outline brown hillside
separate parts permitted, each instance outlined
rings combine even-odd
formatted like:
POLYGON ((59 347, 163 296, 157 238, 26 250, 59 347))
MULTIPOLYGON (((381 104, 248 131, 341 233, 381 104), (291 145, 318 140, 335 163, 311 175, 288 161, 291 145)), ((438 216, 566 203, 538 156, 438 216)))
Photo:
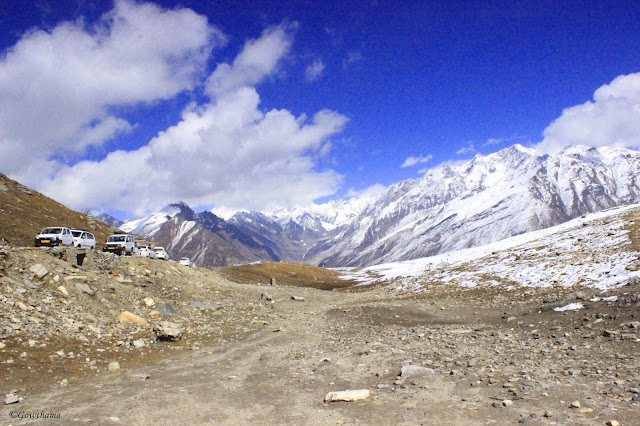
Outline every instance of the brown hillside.
POLYGON ((50 226, 66 226, 73 229, 81 229, 90 231, 95 235, 99 244, 103 243, 111 232, 113 228, 104 222, 95 220, 82 213, 70 209, 48 197, 17 182, 0 173, 0 236, 13 245, 22 246, 32 246, 36 235, 44 228, 50 226))
POLYGON ((260 283, 265 284, 269 283, 272 277, 276 279, 276 284, 301 287, 310 287, 323 290, 330 290, 335 289, 348 288, 358 283, 356 281, 342 278, 340 273, 334 270, 316 267, 311 265, 288 262, 263 262, 251 264, 220 268, 220 273, 228 279, 239 283, 250 284, 260 283))

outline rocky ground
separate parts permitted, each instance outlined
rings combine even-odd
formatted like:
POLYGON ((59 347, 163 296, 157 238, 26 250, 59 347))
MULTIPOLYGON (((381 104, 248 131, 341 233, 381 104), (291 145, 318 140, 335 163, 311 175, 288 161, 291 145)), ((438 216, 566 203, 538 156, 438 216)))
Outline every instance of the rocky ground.
POLYGON ((288 286, 282 278, 273 286, 230 282, 215 270, 183 267, 175 263, 91 252, 79 268, 74 250, 4 247, 0 248, 0 388, 5 404, 0 406, 0 417, 5 424, 41 423, 142 424, 208 423, 213 424, 519 424, 637 424, 640 417, 640 285, 635 279, 606 291, 580 287, 510 288, 503 286, 464 288, 453 285, 434 285, 427 291, 409 292, 382 285, 360 291, 332 291, 288 286), (183 334, 174 341, 160 340, 154 329, 168 320, 183 334), (358 401, 324 402, 330 391, 361 390, 358 401), (578 302, 581 310, 553 310, 578 302))

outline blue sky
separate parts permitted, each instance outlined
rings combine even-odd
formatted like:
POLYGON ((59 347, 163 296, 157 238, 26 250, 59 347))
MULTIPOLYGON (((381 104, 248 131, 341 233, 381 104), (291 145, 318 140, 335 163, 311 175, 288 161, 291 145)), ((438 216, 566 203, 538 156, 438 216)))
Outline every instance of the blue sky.
POLYGON ((640 61, 640 5, 636 2, 516 2, 264 1, 102 2, 38 0, 4 6, 0 21, 0 114, 8 116, 0 126, 0 170, 74 208, 101 208, 127 215, 143 214, 179 198, 194 206, 251 209, 323 201, 360 191, 376 184, 386 185, 415 176, 442 162, 466 159, 480 152, 486 154, 517 142, 552 153, 571 143, 639 147, 640 61))

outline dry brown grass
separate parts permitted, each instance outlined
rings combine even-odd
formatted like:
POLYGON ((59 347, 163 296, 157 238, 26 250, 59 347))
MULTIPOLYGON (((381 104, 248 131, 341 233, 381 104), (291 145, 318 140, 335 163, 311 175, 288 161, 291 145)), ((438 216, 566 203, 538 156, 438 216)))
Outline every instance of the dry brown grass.
POLYGON ((90 231, 95 235, 99 244, 103 243, 111 232, 114 229, 104 222, 91 219, 87 215, 70 209, 48 197, 13 180, 0 173, 0 237, 12 244, 18 246, 33 246, 35 236, 44 228, 50 226, 64 226, 74 229, 81 229, 90 231))
POLYGON ((357 283, 353 280, 347 280, 340 278, 340 273, 336 271, 306 264, 302 264, 290 262, 267 262, 263 263, 219 268, 220 273, 230 280, 236 282, 246 284, 269 284, 271 276, 276 279, 276 285, 285 285, 301 287, 310 287, 325 290, 329 290, 347 288, 357 283))
POLYGON ((624 216, 624 219, 632 222, 626 227, 629 231, 629 236, 631 243, 631 248, 633 251, 640 252, 640 210, 633 210, 624 216))

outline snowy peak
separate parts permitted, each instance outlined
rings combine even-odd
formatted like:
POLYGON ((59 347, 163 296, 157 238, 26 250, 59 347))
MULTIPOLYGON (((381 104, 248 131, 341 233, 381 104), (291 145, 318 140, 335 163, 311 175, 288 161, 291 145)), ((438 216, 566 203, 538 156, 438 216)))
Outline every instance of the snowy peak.
POLYGON ((313 261, 329 266, 364 266, 382 262, 412 259, 485 244, 519 234, 559 224, 584 214, 622 205, 640 202, 640 156, 638 152, 615 147, 595 148, 581 146, 571 147, 554 156, 543 155, 519 144, 488 155, 479 155, 462 164, 445 163, 428 171, 422 179, 402 181, 389 187, 386 192, 351 221, 344 231, 321 242, 321 249, 312 251, 313 261))
POLYGON ((177 216, 184 220, 193 220, 194 212, 185 202, 176 202, 168 205, 156 213, 138 219, 127 221, 119 227, 126 232, 141 235, 152 238, 166 222, 177 216))

